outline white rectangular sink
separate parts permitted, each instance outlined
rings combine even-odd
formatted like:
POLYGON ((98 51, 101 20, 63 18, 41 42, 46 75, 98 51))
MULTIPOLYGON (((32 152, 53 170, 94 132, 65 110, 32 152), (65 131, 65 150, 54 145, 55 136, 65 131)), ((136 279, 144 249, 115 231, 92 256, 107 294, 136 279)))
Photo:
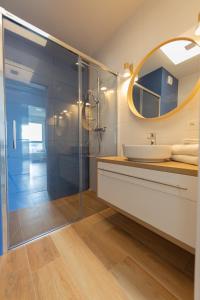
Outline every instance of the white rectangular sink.
POLYGON ((123 148, 124 156, 128 158, 129 160, 141 162, 161 162, 170 160, 171 154, 171 146, 169 145, 130 145, 122 144, 123 148))

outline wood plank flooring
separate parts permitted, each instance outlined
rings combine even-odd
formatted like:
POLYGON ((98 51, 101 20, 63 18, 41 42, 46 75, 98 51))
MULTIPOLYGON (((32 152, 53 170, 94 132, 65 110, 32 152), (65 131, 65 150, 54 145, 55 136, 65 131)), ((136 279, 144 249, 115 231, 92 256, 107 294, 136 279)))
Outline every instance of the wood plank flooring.
POLYGON ((74 300, 78 299, 85 300, 155 300, 166 299, 193 300, 193 272, 194 256, 123 216, 109 208, 75 223, 33 242, 11 251, 6 255, 0 258, 0 300, 33 300, 37 299, 46 300, 74 300))
MULTIPOLYGON (((79 194, 74 194, 76 195, 69 196, 55 200, 49 201, 38 201, 38 203, 31 207, 25 208, 15 211, 9 213, 9 243, 10 247, 14 246, 29 240, 42 234, 58 227, 72 223, 75 219, 80 219, 79 215, 80 213, 80 199, 79 194)), ((97 200, 95 192, 90 191, 86 191, 82 193, 83 203, 83 208, 82 217, 86 217, 93 214, 98 212, 108 207, 102 202, 97 200)))

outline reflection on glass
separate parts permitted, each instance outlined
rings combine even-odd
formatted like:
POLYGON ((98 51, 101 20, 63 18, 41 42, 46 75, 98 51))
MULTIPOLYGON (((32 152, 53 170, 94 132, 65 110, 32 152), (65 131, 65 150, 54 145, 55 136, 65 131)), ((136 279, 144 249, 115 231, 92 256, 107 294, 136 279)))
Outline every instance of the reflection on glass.
POLYGON ((82 216, 94 213, 105 207, 95 198, 96 186, 96 155, 116 155, 116 77, 110 73, 85 66, 81 69, 82 81, 82 98, 77 103, 79 86, 78 75, 79 65, 77 65, 78 57, 73 53, 47 39, 5 19, 4 24, 5 82, 7 129, 8 196, 9 247, 15 246, 51 230, 72 222, 81 216, 81 203, 86 209, 82 216), (87 116, 83 114, 85 125, 80 133, 79 112, 80 106, 89 110, 87 116), (81 201, 80 192, 84 195, 81 201))
MULTIPOLYGON (((6 78, 5 82, 6 98, 7 124, 8 180, 9 239, 9 246, 11 247, 44 233, 56 227, 62 226, 76 219, 79 215, 79 151, 77 98, 78 94, 78 68, 75 64, 77 60, 77 56, 56 44, 4 19, 5 53, 5 72, 6 78), (13 123, 17 129, 14 135, 13 123), (17 146, 13 147, 14 138, 17 146)), ((88 171, 88 162, 84 167, 88 171)))
POLYGON ((42 142, 43 140, 43 127, 41 123, 31 123, 31 122, 26 125, 22 125, 22 139, 26 139, 30 141, 28 142, 42 142))
MULTIPOLYGON (((95 199, 97 188, 96 176, 97 172, 96 159, 99 156, 113 156, 117 154, 117 97, 116 93, 117 81, 117 77, 111 73, 101 70, 96 69, 94 65, 84 66, 84 71, 82 72, 83 90, 82 117, 82 133, 83 139, 82 152, 83 166, 89 161, 88 186, 93 198, 95 199), (89 158, 87 157, 88 149, 89 147, 89 158), (89 82, 87 83, 89 76, 89 82)), ((96 199, 90 208, 91 199, 90 201, 87 192, 82 194, 84 214, 88 215, 101 210, 106 206, 96 199)), ((85 174, 87 169, 83 167, 83 178, 86 178, 85 174)), ((87 183, 83 182, 83 186, 87 183)))

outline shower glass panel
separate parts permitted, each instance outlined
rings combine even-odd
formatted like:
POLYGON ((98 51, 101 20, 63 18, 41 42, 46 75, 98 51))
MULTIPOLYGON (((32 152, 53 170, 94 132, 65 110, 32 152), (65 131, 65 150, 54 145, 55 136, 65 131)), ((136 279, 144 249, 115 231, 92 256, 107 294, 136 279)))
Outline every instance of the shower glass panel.
POLYGON ((82 60, 81 67, 82 65, 82 121, 81 119, 82 127, 82 165, 83 191, 81 195, 82 203, 82 216, 88 216, 98 212, 106 208, 106 205, 101 200, 96 197, 97 189, 97 157, 102 156, 113 156, 117 155, 117 76, 107 71, 105 71, 92 64, 88 64, 82 60), (89 168, 85 167, 89 165, 89 168))
MULTIPOLYGON (((51 230, 72 222, 80 216, 80 184, 79 164, 80 160, 79 145, 79 111, 77 102, 78 96, 78 74, 79 68, 77 64, 78 59, 77 55, 51 41, 4 18, 4 49, 5 87, 7 130, 7 172, 8 180, 7 187, 8 233, 9 247, 15 246, 51 230)), ((84 135, 84 142, 86 146, 83 150, 85 156, 83 160, 84 168, 83 181, 83 189, 88 189, 88 180, 89 176, 88 163, 89 135, 87 130, 84 135)), ((84 72, 85 83, 88 87, 88 73, 84 72)))

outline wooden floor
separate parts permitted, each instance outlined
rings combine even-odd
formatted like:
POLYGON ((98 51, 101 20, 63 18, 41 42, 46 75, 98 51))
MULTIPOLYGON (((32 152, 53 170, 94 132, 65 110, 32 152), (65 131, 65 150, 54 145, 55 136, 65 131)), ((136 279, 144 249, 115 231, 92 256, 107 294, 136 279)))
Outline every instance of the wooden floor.
POLYGON ((193 255, 183 250, 116 212, 110 208, 100 212, 33 242, 19 248, 0 258, 0 299, 5 300, 30 300, 34 299, 61 300, 74 300, 78 299, 87 300, 117 300, 126 299, 131 300, 188 299, 193 300, 193 281, 194 259, 193 255))
MULTIPOLYGON (((38 202, 38 204, 31 207, 25 208, 15 211, 9 213, 9 243, 10 247, 12 247, 22 243, 40 235, 53 229, 58 228, 64 225, 69 224, 80 218, 80 197, 79 194, 77 194, 70 196, 51 201, 38 202)), ((107 206, 101 202, 97 200, 95 192, 90 191, 86 191, 82 193, 83 202, 82 213, 82 217, 86 217, 98 212, 106 208, 107 206)))

